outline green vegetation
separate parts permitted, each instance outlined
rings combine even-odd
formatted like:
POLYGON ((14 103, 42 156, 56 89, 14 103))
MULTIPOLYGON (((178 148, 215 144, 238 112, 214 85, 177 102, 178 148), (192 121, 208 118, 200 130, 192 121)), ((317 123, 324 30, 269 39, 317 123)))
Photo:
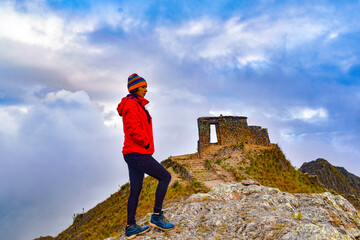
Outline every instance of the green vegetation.
POLYGON ((171 188, 176 188, 180 187, 180 184, 179 180, 177 180, 172 184, 171 188))
MULTIPOLYGON (((243 175, 243 167, 241 166, 238 171, 234 166, 231 166, 229 162, 225 162, 233 156, 230 155, 229 156, 222 158, 216 160, 216 163, 226 170, 231 172, 235 178, 237 182, 245 179, 245 177, 243 175)), ((241 164, 241 162, 238 162, 238 164, 241 164)))
POLYGON ((230 156, 222 158, 216 160, 216 163, 220 165, 225 161, 231 158, 231 154, 230 156))
POLYGON ((217 158, 216 163, 220 165, 221 164, 223 160, 222 159, 218 159, 217 158))
POLYGON ((298 212, 298 214, 292 214, 291 217, 296 220, 301 220, 302 219, 302 215, 301 212, 298 212))
POLYGON ((210 189, 207 189, 205 185, 201 182, 196 180, 194 181, 189 185, 193 188, 196 189, 200 190, 197 192, 206 192, 210 189))
POLYGON ((232 167, 228 170, 230 170, 232 172, 236 180, 239 181, 243 180, 246 178, 242 175, 241 171, 237 171, 236 168, 232 167))
POLYGON ((284 223, 277 223, 276 225, 272 226, 271 227, 272 230, 279 230, 285 227, 287 225, 284 223))
POLYGON ((179 173, 176 167, 172 166, 172 170, 177 174, 179 173))
POLYGON ((244 150, 245 148, 245 144, 243 141, 239 144, 235 144, 231 145, 232 148, 237 149, 244 150))
POLYGON ((279 147, 276 145, 273 147, 262 150, 260 154, 253 153, 250 151, 247 152, 246 156, 250 161, 250 167, 244 170, 248 175, 259 181, 262 185, 279 188, 282 191, 293 193, 306 193, 323 192, 326 190, 318 184, 313 182, 305 175, 300 171, 295 169, 285 157, 285 156, 279 147))

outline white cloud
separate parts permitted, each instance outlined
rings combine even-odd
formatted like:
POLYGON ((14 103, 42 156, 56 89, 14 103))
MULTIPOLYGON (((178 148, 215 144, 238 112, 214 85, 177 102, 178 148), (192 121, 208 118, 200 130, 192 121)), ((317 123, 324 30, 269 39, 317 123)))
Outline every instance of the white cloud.
POLYGON ((103 119, 104 123, 105 126, 109 127, 120 130, 117 130, 122 132, 123 127, 122 120, 119 115, 116 109, 117 107, 117 103, 113 102, 105 102, 101 101, 103 102, 96 102, 96 103, 102 114, 103 119))
POLYGON ((22 117, 22 115, 26 114, 29 110, 25 107, 17 107, 9 106, 11 107, 5 106, 1 107, 0 108, 0 117, 1 121, 0 128, 0 134, 3 134, 8 137, 11 136, 16 135, 20 126, 20 120, 22 117))
POLYGON ((325 36, 327 32, 332 31, 335 27, 332 22, 327 22, 320 18, 316 20, 306 15, 300 10, 293 10, 288 13, 289 9, 284 12, 280 12, 276 17, 268 15, 263 15, 253 19, 244 20, 239 17, 235 17, 227 20, 210 20, 205 18, 197 20, 191 20, 178 27, 159 27, 157 30, 158 37, 167 50, 180 58, 198 59, 203 58, 215 62, 220 60, 224 63, 230 64, 236 59, 235 65, 241 66, 253 63, 256 64, 267 63, 272 54, 278 49, 282 49, 291 50, 325 36))
POLYGON ((160 90, 163 92, 159 93, 160 89, 155 88, 151 90, 156 94, 161 94, 163 98, 170 102, 176 102, 180 101, 194 103, 199 104, 197 103, 202 103, 206 101, 206 98, 202 95, 191 91, 186 88, 182 87, 183 88, 174 89, 168 90, 170 89, 164 89, 160 90))
POLYGON ((357 142, 358 142, 357 136, 353 134, 351 134, 344 132, 338 133, 335 137, 331 138, 331 142, 333 147, 339 154, 348 155, 353 155, 358 157, 359 159, 360 155, 360 152, 357 144, 353 144, 357 142))
POLYGON ((212 116, 216 116, 217 117, 221 115, 226 116, 232 116, 233 114, 234 113, 230 110, 210 110, 209 112, 212 116))
POLYGON ((359 63, 359 59, 358 55, 354 55, 350 56, 342 57, 341 58, 337 60, 337 63, 340 67, 343 72, 348 72, 350 68, 359 63))
POLYGON ((71 216, 83 208, 87 210, 107 197, 116 190, 117 186, 127 181, 126 165, 122 160, 121 148, 122 144, 122 132, 109 129, 104 126, 101 114, 96 105, 92 103, 86 91, 71 92, 64 90, 49 93, 42 97, 33 98, 34 102, 30 102, 27 107, 5 106, 0 108, 0 117, 4 117, 0 129, 0 182, 5 184, 0 184, 0 206, 3 211, 0 217, 0 232, 8 239, 31 239, 44 235, 55 235, 71 224, 71 216), (21 231, 14 232, 15 226, 22 226, 21 231), (54 222, 53 216, 57 216, 54 222))
POLYGON ((295 133, 295 130, 292 128, 283 128, 279 131, 282 139, 286 142, 295 142, 293 141, 299 142, 305 139, 314 139, 318 138, 325 137, 329 139, 336 139, 338 138, 337 135, 342 134, 344 133, 340 131, 325 132, 327 131, 319 132, 321 131, 315 132, 309 132, 295 133))
POLYGON ((339 33, 337 32, 331 32, 328 37, 330 39, 334 39, 338 37, 339 35, 339 33))
POLYGON ((295 107, 289 111, 290 115, 290 117, 292 120, 297 119, 309 122, 323 121, 328 119, 328 113, 326 109, 322 108, 312 109, 313 108, 304 107, 306 108, 300 107, 295 107))
POLYGON ((201 35, 205 34, 214 27, 214 22, 208 19, 204 19, 200 20, 196 20, 198 21, 192 20, 186 23, 178 29, 176 31, 176 35, 180 36, 181 37, 187 37, 191 36, 192 37, 201 35))
POLYGON ((46 95, 44 99, 44 102, 50 103, 58 101, 63 101, 69 103, 75 102, 82 103, 86 103, 90 102, 90 100, 88 94, 84 91, 78 91, 73 93, 73 92, 68 91, 64 90, 62 90, 55 92, 51 92, 46 95))
POLYGON ((293 129, 289 128, 284 128, 279 130, 280 136, 283 141, 289 143, 289 142, 293 142, 297 140, 298 140, 298 136, 297 135, 293 133, 293 129))
POLYGON ((98 29, 104 25, 108 25, 114 28, 120 28, 127 32, 132 31, 140 27, 144 27, 145 23, 143 23, 138 19, 132 17, 131 15, 119 12, 117 7, 111 4, 103 4, 100 6, 94 3, 93 9, 87 15, 75 16, 68 18, 54 12, 42 1, 30 1, 22 4, 28 11, 17 11, 16 5, 16 1, 5 1, 0 4, 0 38, 34 46, 42 47, 46 49, 57 50, 78 51, 80 50, 90 52, 100 52, 102 50, 87 43, 86 34, 90 33, 98 29))
POLYGON ((116 5, 102 2, 96 3, 94 2, 89 16, 87 17, 96 21, 98 27, 103 24, 111 26, 113 29, 120 28, 126 32, 131 32, 138 29, 146 26, 147 24, 146 22, 141 20, 137 15, 132 12, 128 12, 131 10, 125 10, 119 11, 119 7, 116 5))
POLYGON ((80 47, 81 37, 80 35, 94 30, 95 23, 88 19, 85 19, 81 22, 72 22, 68 23, 63 19, 48 11, 42 12, 39 16, 38 12, 20 12, 16 11, 14 2, 7 2, 0 4, 0 39, 5 39, 31 45, 36 45, 56 50, 70 45, 80 47))
POLYGON ((251 55, 247 55, 247 56, 240 57, 236 57, 237 61, 238 61, 238 65, 237 65, 239 68, 243 66, 245 66, 249 64, 253 66, 254 67, 262 67, 260 66, 264 65, 269 62, 262 56, 251 55))
POLYGON ((334 165, 344 167, 349 171, 359 176, 359 170, 360 165, 357 160, 360 156, 357 145, 358 139, 351 133, 337 131, 331 132, 320 132, 295 134, 293 129, 283 129, 280 142, 284 152, 294 165, 300 167, 304 162, 308 162, 320 158, 324 158, 334 165))

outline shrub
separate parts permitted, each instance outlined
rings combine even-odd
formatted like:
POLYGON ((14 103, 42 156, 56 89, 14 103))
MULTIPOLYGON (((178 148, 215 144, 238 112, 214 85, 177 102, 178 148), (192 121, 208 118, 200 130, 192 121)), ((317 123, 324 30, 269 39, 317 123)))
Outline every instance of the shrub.
POLYGON ((172 185, 171 187, 173 188, 177 188, 182 185, 180 183, 177 179, 172 185))
POLYGON ((203 183, 196 180, 194 181, 190 184, 191 187, 198 188, 203 188, 204 186, 204 184, 203 183))

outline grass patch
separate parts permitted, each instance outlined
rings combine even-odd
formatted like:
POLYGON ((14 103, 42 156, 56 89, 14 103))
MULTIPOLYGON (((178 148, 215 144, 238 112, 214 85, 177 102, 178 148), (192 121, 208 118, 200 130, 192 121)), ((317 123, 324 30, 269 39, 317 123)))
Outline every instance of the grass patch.
POLYGON ((301 220, 302 219, 302 215, 301 212, 296 213, 298 214, 292 214, 291 217, 296 220, 301 220))
POLYGON ((172 185, 171 188, 177 188, 181 187, 181 185, 179 181, 180 180, 176 180, 172 185))
POLYGON ((243 141, 238 144, 235 144, 231 145, 232 148, 237 149, 244 150, 245 148, 245 144, 243 141))

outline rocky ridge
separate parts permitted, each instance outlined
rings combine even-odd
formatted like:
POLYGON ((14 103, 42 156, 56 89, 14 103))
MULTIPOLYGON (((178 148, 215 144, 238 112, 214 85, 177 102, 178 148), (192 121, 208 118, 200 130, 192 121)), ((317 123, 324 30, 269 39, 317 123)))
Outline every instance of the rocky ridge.
POLYGON ((348 172, 345 168, 341 167, 334 166, 326 160, 322 158, 318 158, 317 160, 309 162, 304 163, 299 169, 301 172, 316 176, 316 180, 320 183, 326 188, 330 190, 336 191, 337 193, 341 194, 346 198, 358 209, 360 209, 360 178, 353 174, 348 172))
MULTIPOLYGON (((240 183, 234 184, 220 184, 214 187, 207 193, 199 193, 191 195, 187 200, 175 204, 165 210, 165 214, 169 220, 177 225, 175 229, 168 232, 152 229, 147 233, 136 238, 139 239, 285 239, 360 239, 360 214, 342 195, 334 195, 328 192, 309 194, 282 192, 276 188, 255 185, 245 186, 240 183)), ((147 224, 150 218, 150 213, 139 221, 140 225, 147 224)), ((125 239, 123 234, 117 239, 125 239)))

